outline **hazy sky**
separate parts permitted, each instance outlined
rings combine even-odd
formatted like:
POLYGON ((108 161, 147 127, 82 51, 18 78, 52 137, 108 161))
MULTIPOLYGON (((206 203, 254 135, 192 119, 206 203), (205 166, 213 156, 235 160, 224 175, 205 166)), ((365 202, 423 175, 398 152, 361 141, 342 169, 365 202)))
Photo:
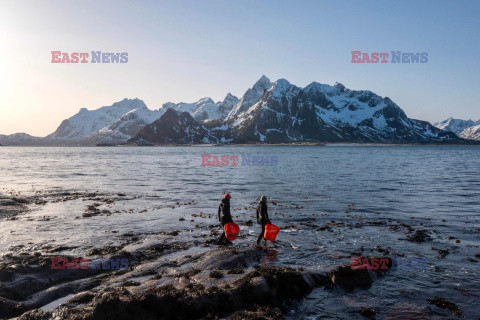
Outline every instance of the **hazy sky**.
POLYGON ((224 1, 209 0, 181 1, 0 1, 0 135, 21 132, 42 136, 54 131, 63 119, 70 117, 82 107, 92 109, 111 104, 126 97, 143 99, 150 108, 159 108, 164 102, 192 102, 206 96, 222 100, 228 91, 240 97, 263 73, 273 80, 284 78, 299 86, 304 86, 313 81, 329 84, 340 82, 350 89, 367 89, 391 98, 411 117, 434 122, 449 117, 480 119, 480 1, 260 1, 256 0, 224 1), (386 52, 397 50, 405 52, 428 52, 428 64, 354 64, 350 63, 352 50, 386 52), (66 52, 128 52, 129 61, 125 64, 51 64, 51 50, 66 52))

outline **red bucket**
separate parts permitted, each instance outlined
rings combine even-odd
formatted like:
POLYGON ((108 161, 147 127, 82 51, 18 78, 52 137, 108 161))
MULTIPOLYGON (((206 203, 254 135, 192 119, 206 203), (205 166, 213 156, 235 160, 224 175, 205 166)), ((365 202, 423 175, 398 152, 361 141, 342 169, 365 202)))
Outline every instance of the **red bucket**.
POLYGON ((264 238, 269 241, 274 241, 276 237, 280 230, 276 225, 271 224, 267 224, 266 226, 265 224, 265 229, 264 238))
POLYGON ((225 234, 226 238, 230 241, 237 239, 240 229, 238 225, 234 223, 228 223, 224 226, 225 234))

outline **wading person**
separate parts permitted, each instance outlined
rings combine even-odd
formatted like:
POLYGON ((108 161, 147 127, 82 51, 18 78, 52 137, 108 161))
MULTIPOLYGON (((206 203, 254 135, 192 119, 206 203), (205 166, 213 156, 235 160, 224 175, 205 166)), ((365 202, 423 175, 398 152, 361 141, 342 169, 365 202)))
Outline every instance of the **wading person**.
POLYGON ((222 244, 232 244, 230 240, 226 239, 224 228, 227 223, 233 223, 233 222, 230 211, 230 201, 231 197, 229 193, 226 193, 221 201, 221 202, 218 209, 218 216, 219 220, 222 225, 222 234, 219 239, 219 243, 222 244))
POLYGON ((257 221, 261 226, 261 232, 259 236, 258 235, 257 244, 259 245, 261 240, 264 239, 265 227, 266 224, 271 224, 270 220, 268 216, 267 207, 267 200, 266 196, 262 196, 260 199, 258 206, 256 211, 257 221))

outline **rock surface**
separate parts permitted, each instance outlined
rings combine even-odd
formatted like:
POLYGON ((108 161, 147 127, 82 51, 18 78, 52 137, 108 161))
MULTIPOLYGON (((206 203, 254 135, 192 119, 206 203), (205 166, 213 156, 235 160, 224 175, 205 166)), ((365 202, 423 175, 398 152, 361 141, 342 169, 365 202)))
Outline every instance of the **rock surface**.
MULTIPOLYGON (((355 271, 353 277, 348 266, 340 266, 329 273, 312 272, 282 267, 258 266, 266 251, 257 248, 240 250, 233 248, 220 247, 215 250, 199 248, 198 253, 182 254, 182 250, 174 257, 145 260, 124 272, 100 278, 91 277, 89 283, 83 283, 84 291, 77 294, 55 310, 31 310, 22 315, 19 319, 72 319, 194 319, 220 317, 227 319, 283 319, 282 305, 285 301, 299 299, 305 296, 313 289, 320 286, 328 287, 338 286, 348 288, 370 286, 376 277, 369 271, 355 271), (98 288, 92 290, 88 287, 93 285, 98 288), (219 275, 212 277, 212 273, 219 275)), ((9 311, 9 315, 18 314, 21 307, 8 300, 3 303, 9 311)), ((132 256, 146 255, 144 250, 132 256)), ((67 295, 70 291, 64 290, 62 294, 67 295)))

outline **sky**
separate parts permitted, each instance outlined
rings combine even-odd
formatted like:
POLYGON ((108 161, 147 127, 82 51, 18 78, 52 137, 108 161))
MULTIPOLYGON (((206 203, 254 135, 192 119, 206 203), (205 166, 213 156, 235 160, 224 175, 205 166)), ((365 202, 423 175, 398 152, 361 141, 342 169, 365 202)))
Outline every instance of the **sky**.
POLYGON ((124 98, 140 98, 152 109, 158 109, 165 102, 192 102, 208 96, 215 100, 222 100, 228 92, 240 97, 264 74, 274 81, 282 77, 301 88, 314 81, 332 85, 338 81, 351 89, 372 91, 382 96, 388 96, 412 118, 436 122, 449 117, 480 120, 480 1, 282 1, 234 0, 156 1, 0 1, 0 134, 23 132, 37 136, 44 136, 54 131, 63 120, 72 116, 84 107, 90 110, 109 105, 124 98), (65 52, 128 52, 128 64, 51 64, 51 50, 65 52), (351 51, 374 52, 428 52, 428 64, 351 64, 351 51))

